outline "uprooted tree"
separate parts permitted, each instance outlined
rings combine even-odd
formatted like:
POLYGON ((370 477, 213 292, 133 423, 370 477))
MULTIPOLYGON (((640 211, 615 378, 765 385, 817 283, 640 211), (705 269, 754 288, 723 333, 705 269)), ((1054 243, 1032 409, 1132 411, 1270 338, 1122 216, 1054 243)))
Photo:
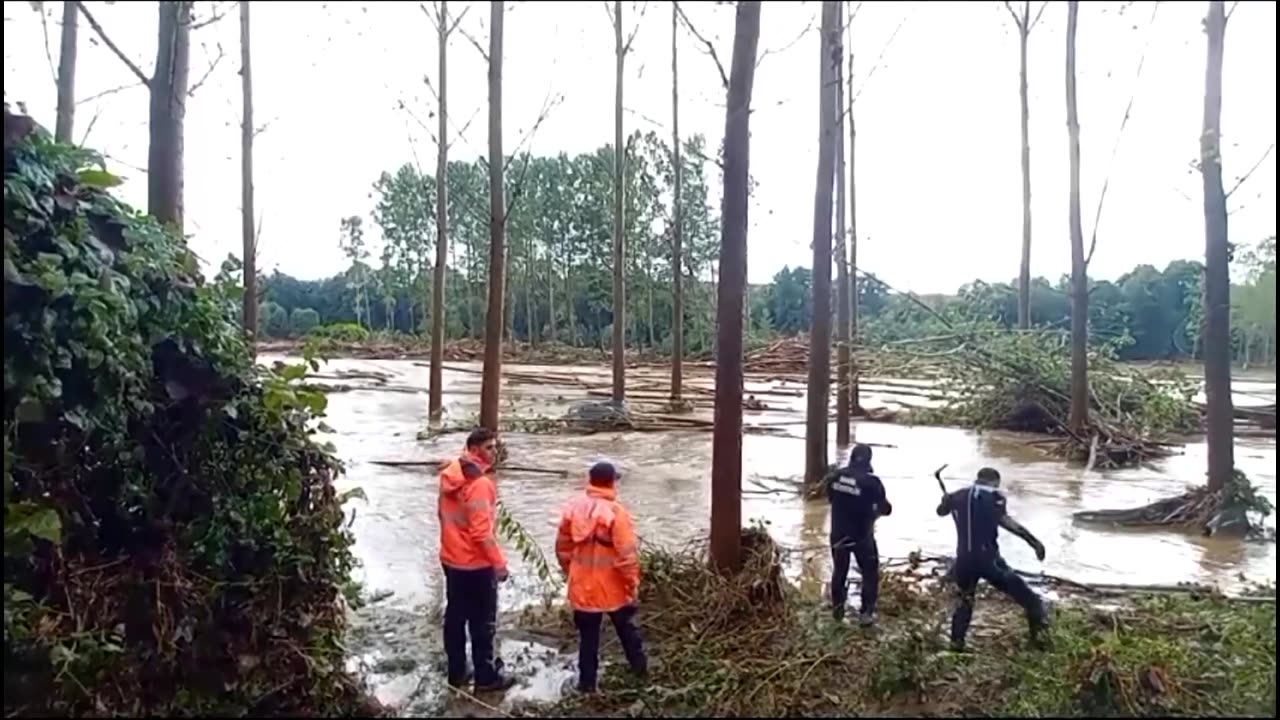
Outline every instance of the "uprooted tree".
POLYGON ((182 237, 112 198, 103 188, 117 183, 94 153, 54 142, 29 117, 13 115, 4 111, 5 225, 4 607, 6 715, 330 715, 369 712, 356 683, 344 671, 342 588, 353 564, 341 501, 333 486, 338 462, 312 439, 306 425, 324 406, 324 397, 298 388, 304 367, 255 371, 232 301, 204 282, 182 237))
POLYGON ((1227 14, 1222 0, 1208 2, 1208 13, 1204 25, 1207 38, 1207 55, 1199 166, 1202 175, 1206 257, 1204 274, 1203 315, 1204 358, 1206 406, 1207 484, 1175 496, 1132 509, 1083 512, 1076 515, 1078 519, 1132 526, 1176 526, 1199 530, 1206 534, 1251 534, 1259 529, 1251 523, 1250 512, 1266 516, 1274 509, 1269 500, 1258 494, 1245 475, 1234 467, 1234 415, 1231 394, 1230 337, 1230 299, 1228 217, 1222 174, 1221 137, 1222 73, 1227 14))

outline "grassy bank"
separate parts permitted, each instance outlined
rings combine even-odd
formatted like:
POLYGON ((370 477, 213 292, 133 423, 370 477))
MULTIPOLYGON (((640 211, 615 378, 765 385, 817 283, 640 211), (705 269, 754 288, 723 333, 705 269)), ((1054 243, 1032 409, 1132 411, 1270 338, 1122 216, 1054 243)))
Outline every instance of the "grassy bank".
MULTIPOLYGON (((743 576, 730 580, 710 573, 698 553, 650 553, 645 554, 646 580, 641 599, 642 621, 654 666, 647 684, 629 679, 611 632, 604 643, 604 658, 612 663, 603 676, 604 692, 594 697, 569 696, 553 707, 523 708, 528 716, 942 716, 946 715, 1097 716, 1193 715, 1275 716, 1275 602, 1241 602, 1218 597, 1133 597, 1108 610, 1098 609, 1081 597, 1055 607, 1051 648, 1039 651, 1027 647, 1025 622, 1017 606, 989 593, 980 598, 967 654, 957 655, 944 649, 951 594, 941 582, 916 572, 889 573, 883 580, 881 627, 873 632, 833 621, 820 600, 777 585, 776 566, 759 557, 743 576)), ((525 622, 563 638, 566 651, 575 643, 568 612, 562 609, 551 613, 530 612, 525 622)))

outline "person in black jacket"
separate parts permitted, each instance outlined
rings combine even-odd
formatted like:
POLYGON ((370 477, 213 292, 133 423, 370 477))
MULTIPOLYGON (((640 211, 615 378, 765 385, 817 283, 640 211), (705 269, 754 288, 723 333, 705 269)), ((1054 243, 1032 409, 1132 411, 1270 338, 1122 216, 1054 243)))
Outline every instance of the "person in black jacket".
POLYGON ((1008 514, 1005 496, 999 492, 1000 474, 992 468, 981 468, 973 486, 946 494, 937 509, 938 516, 952 515, 957 529, 957 553, 952 576, 958 587, 958 599, 951 619, 951 644, 954 651, 962 652, 965 648, 965 640, 972 615, 976 588, 980 580, 984 580, 1016 601, 1025 611, 1030 627, 1033 644, 1039 644, 1047 627, 1047 616, 1043 601, 1014 570, 1009 567, 1000 554, 997 537, 1001 527, 1018 536, 1032 547, 1038 560, 1044 561, 1045 551, 1043 544, 1008 514))
POLYGON ((831 525, 830 538, 833 560, 831 591, 834 618, 839 622, 844 617, 851 554, 856 561, 861 577, 861 607, 859 621, 862 626, 874 625, 879 585, 879 556, 874 534, 874 525, 877 517, 891 515, 892 509, 882 483, 871 467, 872 450, 870 446, 858 444, 851 451, 848 465, 827 478, 827 495, 831 508, 831 525))

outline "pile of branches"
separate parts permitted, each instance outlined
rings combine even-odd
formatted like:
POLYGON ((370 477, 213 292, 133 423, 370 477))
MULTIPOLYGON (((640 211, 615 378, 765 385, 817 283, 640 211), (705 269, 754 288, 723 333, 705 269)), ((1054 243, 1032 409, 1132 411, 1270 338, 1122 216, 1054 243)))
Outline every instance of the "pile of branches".
POLYGON ((800 374, 806 372, 808 365, 809 345, 807 336, 793 336, 778 339, 764 347, 747 352, 744 357, 744 368, 746 372, 766 374, 800 374))
POLYGON ((1237 470, 1224 487, 1212 491, 1206 486, 1193 487, 1180 495, 1156 501, 1136 508, 1076 512, 1073 517, 1078 521, 1129 527, 1169 527, 1195 531, 1207 535, 1225 534, 1246 535, 1257 533, 1262 527, 1250 521, 1251 513, 1267 518, 1273 510, 1271 501, 1257 493, 1256 489, 1244 474, 1237 470))
MULTIPOLYGON (((605 637, 601 655, 606 663, 600 695, 568 697, 553 707, 526 707, 521 715, 542 717, 843 717, 874 716, 1045 716, 1264 715, 1274 705, 1275 605, 1190 597, 1126 600, 1115 612, 1094 611, 1087 606, 1065 605, 1055 612, 1050 651, 1038 651, 1027 646, 1025 617, 1014 603, 985 588, 970 636, 971 654, 946 653, 946 620, 952 596, 947 585, 910 567, 882 572, 881 621, 877 632, 833 621, 824 602, 784 583, 775 599, 760 600, 759 588, 773 585, 774 553, 753 554, 739 575, 725 576, 711 570, 700 547, 673 553, 645 549, 639 618, 651 660, 650 678, 640 684, 628 677, 615 640, 605 637)), ((531 609, 524 619, 546 634, 560 634, 567 652, 576 642, 567 609, 551 617, 531 609)))
POLYGON ((324 409, 324 396, 298 389, 306 367, 255 370, 240 328, 229 319, 232 303, 202 282, 195 257, 181 238, 115 200, 106 189, 119 183, 90 151, 54 143, 30 118, 9 113, 4 114, 4 357, 4 611, 6 716, 157 715, 344 715, 378 710, 344 668, 343 634, 346 618, 339 593, 354 564, 340 496, 333 491, 338 462, 311 439, 310 421, 324 409))
POLYGON ((919 421, 1055 435, 1054 452, 1075 460, 1088 461, 1102 467, 1125 465, 1169 454, 1163 436, 1200 430, 1200 420, 1192 399, 1197 387, 1176 371, 1145 372, 1119 364, 1110 346, 1091 347, 1089 358, 1089 420, 1084 434, 1068 427, 1071 384, 1069 337, 1059 332, 1045 331, 976 333, 966 335, 959 345, 935 357, 947 367, 941 388, 948 398, 941 408, 920 410, 912 416, 919 421))

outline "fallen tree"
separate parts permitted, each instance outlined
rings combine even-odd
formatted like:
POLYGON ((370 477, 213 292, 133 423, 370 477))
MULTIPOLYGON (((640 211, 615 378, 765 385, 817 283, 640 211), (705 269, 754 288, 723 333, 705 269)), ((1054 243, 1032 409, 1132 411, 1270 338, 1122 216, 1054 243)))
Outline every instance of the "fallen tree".
POLYGON ((1217 535, 1256 536, 1262 532, 1262 524, 1251 522, 1250 513, 1268 517, 1273 509, 1271 502, 1259 494, 1244 474, 1237 470, 1226 486, 1218 490, 1211 490, 1206 486, 1195 486, 1180 495, 1160 500, 1135 508, 1076 512, 1072 517, 1082 522, 1132 527, 1171 527, 1197 531, 1205 535, 1217 535))
POLYGON ((297 387, 307 368, 255 369, 240 328, 228 318, 234 303, 205 285, 184 239, 114 199, 105 189, 119 184, 91 151, 52 142, 30 118, 11 114, 6 103, 4 118, 4 311, 5 317, 4 552, 5 716, 365 715, 379 710, 344 668, 342 588, 354 563, 340 497, 332 487, 339 463, 310 438, 309 421, 324 409, 324 396, 297 387))
POLYGON ((1090 400, 1089 422, 1084 433, 1069 429, 1070 361, 1066 337, 1051 331, 971 332, 960 338, 934 341, 950 343, 948 351, 932 354, 944 368, 940 388, 948 398, 940 408, 920 408, 911 415, 914 421, 1047 434, 1057 438, 1052 448, 1058 455, 1104 467, 1126 465, 1169 454, 1163 438, 1171 434, 1199 431, 1199 415, 1191 400, 1197 387, 1174 370, 1144 371, 1118 363, 1111 346, 1095 346, 1089 354, 1090 400))

